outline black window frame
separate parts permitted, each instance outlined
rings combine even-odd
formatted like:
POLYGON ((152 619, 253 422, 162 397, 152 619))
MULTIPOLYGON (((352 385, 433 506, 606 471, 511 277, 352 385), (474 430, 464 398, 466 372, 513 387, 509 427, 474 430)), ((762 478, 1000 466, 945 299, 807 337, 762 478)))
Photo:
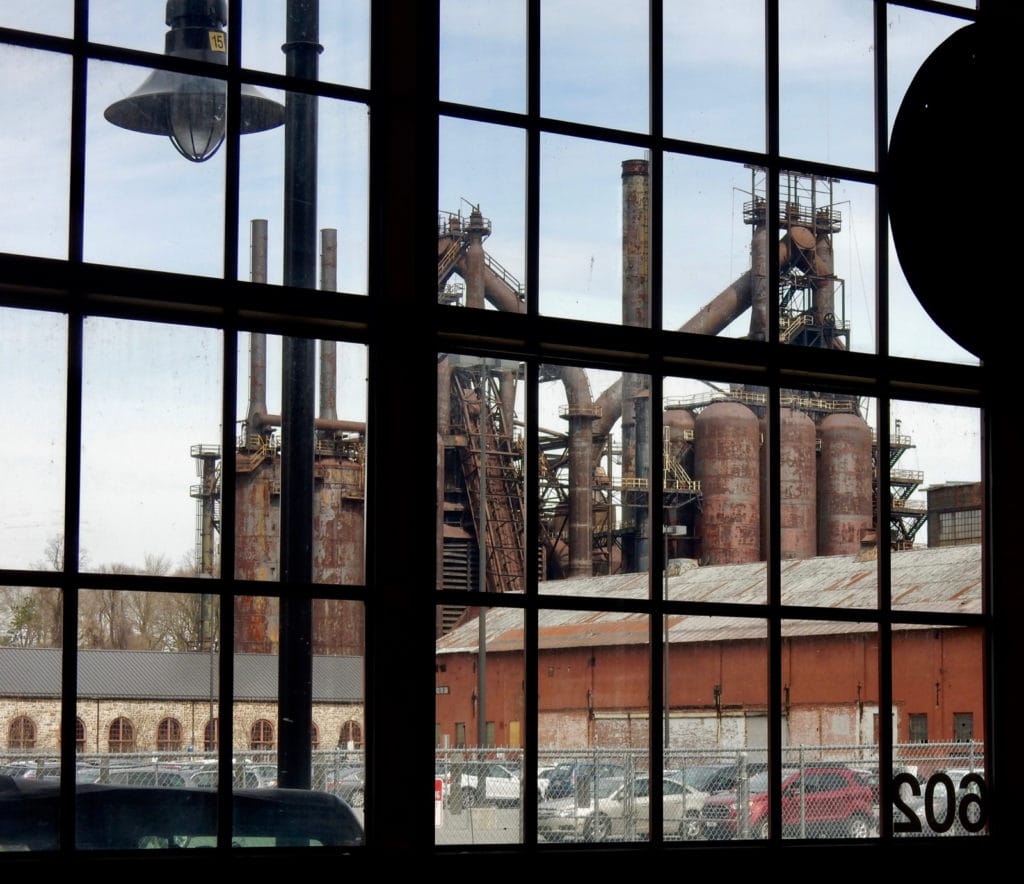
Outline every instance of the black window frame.
MULTIPOLYGON (((980 621, 986 632, 986 734, 993 780, 993 828, 985 844, 956 845, 968 862, 1009 841, 1011 827, 999 827, 1000 810, 1008 821, 1019 776, 1003 746, 1012 747, 1013 677, 1024 661, 1010 624, 1024 622, 1012 561, 1014 498, 1024 484, 1016 443, 1022 419, 995 399, 999 372, 1013 366, 1008 357, 977 368, 894 358, 880 354, 844 354, 843 364, 815 351, 725 340, 686 340, 687 360, 675 358, 684 343, 678 334, 653 329, 590 327, 581 343, 581 323, 540 316, 537 311, 537 218, 534 210, 527 231, 529 313, 516 317, 442 307, 419 296, 432 290, 436 275, 437 141, 439 114, 518 126, 527 134, 527 203, 537 206, 539 137, 549 131, 650 145, 655 173, 666 146, 716 158, 736 158, 733 151, 670 142, 660 130, 660 82, 652 80, 653 135, 641 136, 542 119, 539 98, 539 0, 528 0, 529 108, 521 115, 441 103, 437 94, 438 0, 394 0, 373 4, 371 90, 306 83, 301 90, 367 102, 371 113, 370 297, 339 297, 331 307, 299 290, 256 297, 235 278, 209 280, 86 264, 82 259, 85 123, 85 69, 90 58, 132 62, 140 53, 88 44, 86 3, 76 3, 74 37, 66 39, 0 29, 0 42, 69 54, 73 67, 69 260, 61 261, 0 254, 0 306, 63 312, 69 318, 69 398, 66 474, 79 475, 82 321, 96 315, 208 325, 225 330, 224 412, 225 442, 230 444, 234 414, 236 331, 255 329, 315 337, 320 334, 369 343, 369 422, 378 440, 405 439, 409 426, 435 426, 433 371, 437 352, 476 352, 538 362, 554 359, 638 370, 659 378, 692 361, 727 367, 738 378, 765 378, 776 391, 789 376, 833 376, 877 396, 985 406, 985 445, 988 611, 980 621), (419 333, 410 344, 392 335, 389 319, 401 313, 419 333), (155 279, 190 291, 190 301, 153 296, 155 279), (410 407, 393 408, 397 396, 410 407)), ((433 750, 424 731, 433 714, 434 605, 438 603, 429 563, 410 580, 409 561, 432 563, 434 540, 427 531, 409 540, 410 555, 388 555, 393 499, 409 500, 414 522, 432 524, 435 462, 432 445, 409 455, 409 473, 392 470, 385 441, 369 452, 366 589, 348 594, 366 603, 366 855, 405 864, 412 856, 492 870, 495 850, 435 847, 429 786, 418 799, 409 781, 428 780, 433 750)), ((0 570, 0 581, 10 585, 59 586, 65 591, 65 635, 74 635, 77 592, 96 588, 201 591, 190 579, 80 574, 73 554, 62 573, 0 570)), ((745 862, 763 870, 764 850, 879 856, 879 847, 943 863, 953 848, 935 842, 904 844, 889 839, 885 813, 882 840, 865 846, 769 844, 716 849, 716 862, 745 862)), ((769 143, 765 164, 772 175, 790 164, 778 153, 778 0, 766 0, 769 143)), ((901 6, 941 12, 969 21, 1008 7, 999 0, 984 1, 979 12, 927 0, 864 0, 876 6, 876 75, 884 84, 886 11, 901 6)), ((62 669, 62 772, 67 783, 75 779, 77 659, 69 642, 62 669)), ((494 601, 523 607, 526 626, 525 678, 537 683, 537 613, 542 601, 534 586, 521 598, 494 601)), ((234 268, 238 134, 229 136, 225 268, 234 268)), ((777 578, 769 604, 772 707, 780 709, 778 624, 785 615, 778 601, 777 578)), ((221 654, 218 721, 233 721, 231 654, 221 654)), ((66 487, 65 549, 78 550, 78 485, 72 480, 66 487)), ((535 699, 523 715, 527 781, 537 772, 535 699)), ((886 703, 891 614, 882 608, 878 617, 883 707, 886 703)), ((879 341, 885 341, 887 242, 879 224, 879 341)), ((536 820, 528 803, 524 812, 526 844, 501 853, 535 860, 536 820)), ((551 853, 574 864, 603 861, 601 851, 583 845, 551 853)), ((245 588, 229 576, 218 579, 223 612, 245 588)), ((246 72, 245 80, 273 88, 297 85, 275 75, 246 72)), ((624 851, 638 855, 681 849, 656 839, 624 851)), ((851 179, 879 184, 885 167, 882 149, 878 172, 847 170, 851 179)), ((883 85, 876 87, 876 118, 884 131, 887 107, 883 85)), ((880 718, 883 766, 892 725, 883 714, 880 718)), ((652 64, 661 62, 660 27, 652 27, 652 64)), ((670 608, 654 597, 647 606, 653 623, 670 608)), ((67 847, 64 857, 98 865, 109 858, 84 856, 67 847)), ((656 695, 661 651, 652 651, 652 695, 656 695)), ((52 862, 52 857, 3 857, 0 863, 52 862)), ((219 741, 223 771, 230 771, 230 741, 219 741)), ((663 753, 656 739, 651 746, 651 769, 659 769, 663 753)), ((61 826, 69 844, 74 813, 64 813, 61 826)), ((241 81, 240 69, 230 65, 225 75, 233 87, 241 81)), ((782 765, 777 742, 769 761, 777 775, 782 765)), ((661 825, 658 802, 652 801, 652 833, 661 825)), ((157 850, 152 857, 130 859, 135 864, 167 861, 157 850)), ((658 22, 663 0, 650 0, 652 19, 658 22)), ((230 824, 230 805, 221 802, 221 820, 230 824)), ((281 849, 274 856, 287 868, 289 850, 281 849)), ((230 554, 222 562, 226 574, 233 572, 230 554)), ((232 522, 227 494, 225 524, 232 522)), ((203 856, 179 861, 209 863, 203 856)), ((69 789, 63 808, 73 809, 69 789)))

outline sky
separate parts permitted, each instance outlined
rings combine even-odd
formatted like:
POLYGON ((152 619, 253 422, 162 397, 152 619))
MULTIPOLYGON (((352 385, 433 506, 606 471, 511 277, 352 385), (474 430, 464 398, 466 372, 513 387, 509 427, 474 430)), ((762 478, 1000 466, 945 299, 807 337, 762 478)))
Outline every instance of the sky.
MULTIPOLYGON (((190 446, 220 441, 220 337, 206 330, 89 318, 85 331, 83 426, 82 544, 91 566, 121 561, 140 568, 146 553, 178 563, 195 545, 195 504, 188 487, 197 482, 190 446)), ((203 164, 188 164, 164 138, 129 133, 105 122, 102 109, 137 88, 146 77, 143 69, 93 62, 88 73, 85 260, 219 278, 223 230, 224 153, 203 164)), ((0 567, 27 567, 42 559, 47 540, 61 530, 66 326, 61 317, 6 309, 0 312, 0 392, 9 410, 5 513, 0 520, 0 567)), ((870 81, 873 62, 870 0, 781 0, 781 140, 787 155, 868 168, 873 158, 870 81)), ((643 155, 633 148, 546 135, 541 143, 540 310, 551 315, 619 322, 621 315, 621 162, 643 155)), ((67 250, 70 65, 64 56, 5 47, 0 48, 0 151, 5 199, 0 202, 0 251, 63 258, 67 250)), ((695 0, 666 7, 665 132, 671 136, 754 150, 762 148, 764 87, 760 4, 754 0, 695 0)), ((641 131, 647 123, 645 0, 547 0, 542 6, 542 113, 547 116, 641 131)), ((748 267, 750 228, 742 223, 742 203, 750 198, 751 172, 739 164, 670 156, 665 162, 665 325, 677 328, 748 267)), ((438 210, 464 213, 477 204, 494 228, 484 248, 515 277, 525 279, 525 141, 516 130, 449 119, 441 124, 438 210)), ((442 0, 441 98, 520 112, 525 107, 524 0, 442 0)), ((339 231, 339 289, 366 293, 368 119, 358 103, 320 101, 319 227, 339 231)), ((834 195, 844 226, 835 239, 836 274, 842 278, 853 349, 874 352, 874 196, 866 185, 839 181, 834 195)), ((926 484, 980 477, 977 413, 894 405, 903 430, 919 443, 898 466, 925 471, 926 484)), ((249 220, 269 219, 269 283, 280 283, 283 188, 283 132, 275 130, 242 138, 238 277, 249 278, 249 220)), ((368 83, 368 0, 321 3, 321 77, 360 87, 368 83)), ((935 327, 908 291, 894 253, 890 254, 894 355, 976 362, 935 327)), ((165 0, 93 0, 91 33, 102 42, 163 52, 165 0)), ((922 12, 895 9, 889 24, 890 117, 917 67, 953 28, 922 12)), ((283 73, 283 4, 276 0, 248 0, 243 21, 243 66, 283 73)), ((71 0, 4 0, 0 25, 68 35, 71 23, 71 0)), ((364 408, 365 352, 353 346, 340 358, 339 416, 361 420, 364 408)), ((245 413, 248 340, 239 340, 239 417, 245 413)), ((274 412, 279 368, 271 342, 268 407, 274 412)), ((726 334, 745 335, 749 320, 744 315, 726 334)), ((594 380, 595 396, 607 385, 603 376, 594 380)))

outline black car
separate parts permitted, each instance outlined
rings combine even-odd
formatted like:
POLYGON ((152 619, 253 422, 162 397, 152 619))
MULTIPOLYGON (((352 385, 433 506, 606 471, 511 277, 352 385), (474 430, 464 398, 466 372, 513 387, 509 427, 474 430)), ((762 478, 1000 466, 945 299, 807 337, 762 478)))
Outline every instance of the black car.
MULTIPOLYGON (((184 848, 213 847, 217 844, 218 792, 209 789, 84 783, 77 786, 75 797, 75 847, 92 850, 130 850, 146 848, 184 848)), ((363 844, 363 828, 351 808, 339 797, 315 790, 266 788, 232 791, 232 845, 242 847, 281 846, 353 846, 363 844)), ((54 850, 58 848, 59 781, 37 781, 0 775, 0 850, 54 850)))
POLYGON ((600 761, 565 761, 558 764, 550 771, 547 788, 545 794, 545 799, 556 799, 576 794, 582 790, 592 789, 596 781, 609 778, 624 779, 627 773, 627 767, 624 763, 600 761))

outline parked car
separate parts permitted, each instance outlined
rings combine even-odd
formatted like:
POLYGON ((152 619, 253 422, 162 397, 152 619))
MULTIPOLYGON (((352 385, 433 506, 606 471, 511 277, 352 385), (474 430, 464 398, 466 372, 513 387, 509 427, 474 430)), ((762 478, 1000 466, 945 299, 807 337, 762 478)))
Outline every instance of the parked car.
MULTIPOLYGON (((598 809, 607 821, 596 822, 593 827, 599 841, 604 837, 631 840, 647 840, 650 832, 650 778, 644 775, 622 785, 598 809)), ((663 829, 667 839, 679 838, 689 840, 700 838, 702 831, 700 814, 709 795, 669 775, 662 779, 663 829)))
POLYGON ((449 800, 457 792, 457 800, 461 800, 461 807, 466 808, 488 803, 499 805, 515 805, 521 801, 521 785, 518 773, 497 762, 473 762, 453 763, 450 768, 451 776, 451 785, 449 789, 449 800))
POLYGON ((611 831, 606 803, 622 788, 623 780, 618 777, 597 779, 592 790, 585 790, 585 797, 572 793, 558 797, 550 797, 538 803, 537 814, 538 835, 548 841, 576 840, 581 841, 598 841, 606 839, 611 831))
POLYGON ((549 773, 545 798, 552 799, 561 798, 574 795, 581 785, 585 788, 589 787, 599 780, 609 778, 625 779, 627 771, 626 765, 616 762, 572 760, 558 763, 549 773))
MULTIPOLYGON (((143 787, 85 783, 75 789, 76 825, 76 848, 90 850, 131 850, 143 848, 195 848, 216 846, 218 815, 216 790, 152 786, 143 787)), ((240 847, 299 845, 343 847, 363 844, 363 828, 351 808, 336 796, 313 790, 270 788, 232 791, 232 845, 240 847)), ((0 850, 57 850, 60 783, 52 780, 42 781, 0 775, 0 850)))
POLYGON ((547 797, 547 793, 550 780, 550 775, 554 768, 553 766, 539 767, 537 772, 538 788, 538 800, 543 800, 547 797))
POLYGON ((340 797, 353 807, 362 807, 365 799, 365 769, 361 766, 352 766, 340 769, 336 775, 329 777, 326 784, 326 790, 340 797))
POLYGON ((949 806, 950 792, 945 784, 933 784, 930 794, 925 781, 916 793, 905 788, 901 790, 900 799, 894 806, 894 823, 900 836, 970 835, 983 831, 987 821, 984 798, 984 770, 968 768, 947 768, 936 770, 931 779, 943 774, 948 777, 953 789, 953 804, 949 806))
MULTIPOLYGON (((814 766, 802 770, 789 768, 782 771, 780 797, 783 834, 792 837, 839 837, 866 838, 877 824, 877 807, 873 801, 873 788, 861 772, 838 766, 814 766)), ((734 790, 712 794, 704 803, 702 814, 704 836, 712 841, 738 837, 767 838, 769 834, 769 774, 763 770, 749 780, 747 828, 743 828, 740 799, 734 790)))

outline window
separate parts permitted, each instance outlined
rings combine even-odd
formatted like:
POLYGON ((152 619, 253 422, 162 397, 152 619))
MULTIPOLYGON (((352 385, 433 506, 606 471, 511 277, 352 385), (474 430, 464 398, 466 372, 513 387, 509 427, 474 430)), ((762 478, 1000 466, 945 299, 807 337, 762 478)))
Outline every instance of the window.
POLYGON ((35 748, 36 736, 36 727, 34 722, 26 716, 18 716, 10 723, 8 731, 8 747, 12 749, 30 749, 35 748))
POLYGON ((136 751, 134 726, 131 721, 123 717, 119 717, 110 724, 108 732, 108 743, 109 751, 113 753, 127 753, 136 751))
POLYGON ((175 751, 182 749, 182 735, 181 724, 177 719, 169 718, 164 718, 158 725, 156 742, 158 750, 165 751, 175 751))
POLYGON ((266 750, 274 748, 274 726, 270 721, 262 719, 253 723, 250 732, 249 748, 256 750, 266 750))
POLYGON ((926 713, 910 714, 909 731, 909 738, 911 742, 928 743, 928 717, 926 713))
POLYGON ((362 748, 363 744, 362 739, 362 730, 358 722, 351 720, 345 722, 342 727, 338 745, 343 748, 362 748))
MULTIPOLYGON (((639 860, 701 846, 731 868, 810 847, 858 857, 845 832, 916 859, 1002 844, 1018 775, 1009 761, 1024 600, 1014 591, 1022 464, 1017 412, 998 391, 1015 366, 1015 306, 977 282, 983 263, 941 248, 941 291, 1001 345, 980 355, 961 346, 913 293, 890 233, 889 137, 904 94, 928 54, 967 24, 1020 14, 1004 0, 733 0, 729 3, 571 0, 431 0, 129 4, 65 0, 53 4, 5 3, 0 15, 0 161, 0 395, 8 406, 4 509, 0 517, 0 669, 18 653, 17 709, 32 703, 36 748, 70 755, 166 754, 191 745, 222 776, 250 749, 275 760, 281 786, 316 792, 313 773, 365 766, 364 841, 341 852, 491 865, 495 856, 571 856, 580 871, 603 861, 600 834, 639 860), (984 771, 990 822, 976 838, 903 839, 892 777, 930 766, 984 771), (533 791, 538 770, 564 763, 589 795, 601 779, 649 777, 650 805, 621 828, 570 831, 571 851, 549 843, 533 791), (861 770, 878 784, 879 811, 805 830, 782 813, 781 784, 792 768, 828 762, 861 770), (694 772, 715 765, 734 783, 765 783, 757 819, 734 820, 725 801, 716 833, 769 836, 742 849, 685 822, 657 771, 694 772), (440 826, 425 783, 429 721, 435 721, 436 770, 469 772, 478 761, 503 767, 502 783, 450 781, 440 826), (160 129, 139 88, 203 83, 160 129), (980 505, 928 511, 926 487, 979 486, 980 505), (916 711, 931 715, 923 755, 916 711)), ((67 787, 49 824, 62 857, 89 856, 67 787)), ((951 203, 915 219, 978 217, 960 205, 967 167, 951 163, 935 186, 951 203)), ((220 790, 216 851, 233 852, 231 796, 220 790)), ((969 168, 1014 169, 1016 139, 997 138, 1000 154, 969 168)), ((266 862, 290 870, 303 850, 289 837, 266 862)))

